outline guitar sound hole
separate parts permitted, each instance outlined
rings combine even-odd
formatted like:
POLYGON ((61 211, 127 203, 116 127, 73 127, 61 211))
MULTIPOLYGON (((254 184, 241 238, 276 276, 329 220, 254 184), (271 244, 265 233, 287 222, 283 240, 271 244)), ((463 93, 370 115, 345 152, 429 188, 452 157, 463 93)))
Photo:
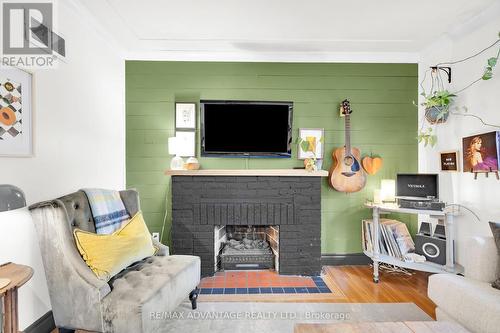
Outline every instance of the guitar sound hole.
POLYGON ((350 156, 346 156, 344 159, 344 164, 347 166, 352 166, 354 162, 354 159, 350 156))

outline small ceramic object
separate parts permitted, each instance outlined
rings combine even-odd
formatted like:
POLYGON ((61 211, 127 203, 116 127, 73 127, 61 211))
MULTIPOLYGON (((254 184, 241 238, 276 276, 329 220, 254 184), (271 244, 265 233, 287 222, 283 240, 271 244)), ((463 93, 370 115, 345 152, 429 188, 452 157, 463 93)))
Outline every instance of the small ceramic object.
POLYGON ((308 158, 304 160, 304 165, 306 170, 309 171, 313 171, 317 170, 317 166, 315 164, 313 159, 308 158))
POLYGON ((188 158, 185 164, 185 169, 188 170, 198 170, 200 167, 199 161, 194 157, 189 157, 191 158, 188 158))

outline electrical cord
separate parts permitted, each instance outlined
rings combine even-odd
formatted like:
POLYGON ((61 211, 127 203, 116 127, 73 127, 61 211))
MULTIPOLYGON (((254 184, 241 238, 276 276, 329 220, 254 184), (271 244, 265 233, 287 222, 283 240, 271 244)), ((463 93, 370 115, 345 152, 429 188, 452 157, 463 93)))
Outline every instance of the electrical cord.
POLYGON ((452 65, 466 61, 479 55, 493 47, 500 42, 500 38, 494 42, 494 43, 478 52, 468 57, 456 61, 444 62, 436 64, 436 67, 438 67, 442 65, 452 65))
POLYGON ((467 207, 463 205, 459 204, 448 204, 450 205, 446 205, 446 207, 451 207, 456 206, 460 208, 463 208, 471 213, 478 221, 479 222, 481 222, 481 220, 477 214, 473 211, 467 207))
MULTIPOLYGON (((161 230, 160 239, 160 243, 162 243, 163 239, 164 231, 168 214, 168 200, 169 190, 167 189, 165 197, 165 210, 162 227, 161 230)), ((169 232, 168 241, 170 240, 170 230, 169 232)))

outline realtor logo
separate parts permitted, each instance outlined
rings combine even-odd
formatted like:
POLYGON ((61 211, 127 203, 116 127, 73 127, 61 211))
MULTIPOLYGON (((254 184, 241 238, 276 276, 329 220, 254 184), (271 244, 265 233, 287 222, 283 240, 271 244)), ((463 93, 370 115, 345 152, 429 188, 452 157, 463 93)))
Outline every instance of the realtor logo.
POLYGON ((59 35, 52 30, 53 26, 53 4, 49 2, 45 3, 20 3, 8 2, 2 4, 2 58, 1 65, 8 66, 33 67, 52 67, 56 58, 65 56, 65 40, 59 35))

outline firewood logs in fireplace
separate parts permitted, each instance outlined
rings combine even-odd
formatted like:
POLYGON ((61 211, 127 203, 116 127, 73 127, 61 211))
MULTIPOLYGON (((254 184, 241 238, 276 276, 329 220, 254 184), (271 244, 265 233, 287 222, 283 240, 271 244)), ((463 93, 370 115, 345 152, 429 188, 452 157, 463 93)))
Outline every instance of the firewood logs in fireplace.
POLYGON ((234 239, 230 239, 227 243, 226 241, 226 245, 230 248, 238 250, 253 249, 265 249, 269 248, 269 244, 267 241, 263 240, 253 240, 246 238, 244 238, 240 241, 234 239))

